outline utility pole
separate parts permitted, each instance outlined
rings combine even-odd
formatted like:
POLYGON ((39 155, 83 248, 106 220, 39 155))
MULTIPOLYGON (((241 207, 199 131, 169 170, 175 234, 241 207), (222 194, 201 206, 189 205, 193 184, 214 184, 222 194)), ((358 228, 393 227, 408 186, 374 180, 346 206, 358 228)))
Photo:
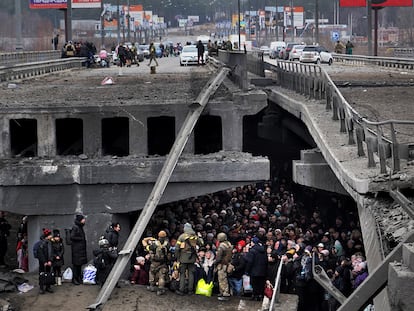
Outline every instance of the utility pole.
POLYGON ((66 41, 72 41, 72 0, 68 0, 67 3, 67 9, 65 31, 66 41))
POLYGON ((16 44, 15 48, 18 52, 19 51, 23 49, 22 40, 22 24, 21 5, 21 0, 15 0, 15 5, 16 25, 16 44))
POLYGON ((105 47, 104 46, 104 39, 105 35, 104 28, 104 24, 105 14, 103 1, 101 1, 101 18, 100 22, 101 30, 101 48, 105 47))
POLYGON ((294 24, 294 11, 293 0, 291 0, 290 4, 291 18, 292 35, 291 38, 293 43, 295 41, 295 37, 294 24))
POLYGON ((315 0, 315 37, 316 43, 319 43, 319 4, 319 0, 315 0))
POLYGON ((368 25, 367 29, 368 33, 367 32, 368 50, 368 56, 372 56, 372 0, 367 0, 367 21, 368 25))
POLYGON ((131 42, 130 25, 130 0, 127 0, 127 25, 128 29, 127 30, 127 34, 128 42, 131 42))
POLYGON ((117 0, 116 4, 117 6, 117 43, 119 46, 120 42, 120 15, 119 4, 119 0, 117 0))
POLYGON ((278 26, 278 2, 279 1, 275 0, 275 25, 276 37, 276 41, 279 41, 278 26))
POLYGON ((241 45, 240 24, 240 0, 238 0, 238 49, 241 50, 241 45))

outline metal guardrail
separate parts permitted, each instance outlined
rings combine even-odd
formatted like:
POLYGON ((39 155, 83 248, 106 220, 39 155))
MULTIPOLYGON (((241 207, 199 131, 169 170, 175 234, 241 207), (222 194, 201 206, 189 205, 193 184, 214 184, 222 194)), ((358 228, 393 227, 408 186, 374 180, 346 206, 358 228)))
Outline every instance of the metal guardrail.
POLYGON ((340 54, 332 53, 335 62, 346 63, 356 65, 369 65, 385 67, 392 68, 404 69, 409 70, 414 70, 414 59, 412 58, 381 57, 373 56, 352 55, 340 54))
POLYGON ((84 61, 85 63, 85 58, 80 58, 75 57, 69 58, 43 61, 27 63, 17 64, 9 66, 0 66, 0 82, 12 81, 14 80, 32 77, 69 69, 76 68, 81 68, 84 61))
POLYGON ((374 122, 369 120, 358 113, 346 100, 340 92, 330 77, 323 68, 317 65, 305 64, 278 60, 276 65, 266 63, 266 69, 276 72, 278 81, 281 86, 295 91, 303 95, 308 96, 313 99, 321 100, 325 99, 326 103, 325 109, 332 111, 332 119, 340 122, 340 133, 348 133, 348 144, 351 145, 357 144, 357 156, 365 156, 364 142, 366 146, 368 161, 368 167, 372 168, 376 166, 375 159, 375 155, 379 156, 380 164, 380 174, 387 174, 387 159, 391 157, 392 161, 390 170, 394 173, 400 170, 400 159, 409 159, 408 144, 399 144, 395 129, 396 125, 414 125, 414 120, 388 120, 380 122, 374 122), (388 132, 391 137, 385 137, 384 130, 387 125, 389 127, 388 132), (400 148, 403 146, 407 148, 400 148))
POLYGON ((1 52, 0 55, 0 66, 8 66, 16 64, 28 63, 35 62, 46 61, 55 59, 59 59, 61 56, 61 51, 57 51, 53 50, 54 51, 34 51, 12 52, 5 52, 7 53, 1 52))

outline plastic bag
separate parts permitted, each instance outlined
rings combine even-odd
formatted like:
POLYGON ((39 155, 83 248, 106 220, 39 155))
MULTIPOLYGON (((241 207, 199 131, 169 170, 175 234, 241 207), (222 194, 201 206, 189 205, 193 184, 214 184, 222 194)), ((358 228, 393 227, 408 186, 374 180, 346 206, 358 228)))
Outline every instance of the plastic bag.
POLYGON ((196 294, 198 295, 202 295, 207 297, 211 297, 213 289, 213 282, 207 283, 202 277, 197 283, 196 290, 196 294))
POLYGON ((83 271, 83 284, 95 285, 96 283, 96 281, 95 281, 97 269, 92 265, 87 265, 83 271))
POLYGON ((72 269, 69 267, 67 268, 66 268, 62 276, 63 281, 70 282, 72 281, 73 275, 72 269))
POLYGON ((249 293, 253 291, 253 289, 250 283, 250 276, 246 275, 243 275, 242 280, 243 278, 243 287, 244 293, 249 293))
POLYGON ((272 299, 273 293, 273 286, 269 280, 266 280, 264 291, 264 294, 267 298, 272 299))

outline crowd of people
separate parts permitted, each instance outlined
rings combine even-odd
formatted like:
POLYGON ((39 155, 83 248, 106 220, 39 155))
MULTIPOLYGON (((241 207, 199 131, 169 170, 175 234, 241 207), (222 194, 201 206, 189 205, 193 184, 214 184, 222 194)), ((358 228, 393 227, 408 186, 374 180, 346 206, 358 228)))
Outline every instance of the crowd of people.
MULTIPOLYGON (((146 285, 147 289, 161 296, 169 289, 179 295, 191 295, 196 293, 201 279, 204 284, 212 284, 212 290, 220 300, 226 301, 232 296, 247 295, 256 300, 261 300, 265 295, 266 283, 274 284, 279 263, 283 262, 280 289, 282 293, 299 295, 299 310, 335 310, 338 306, 337 301, 312 278, 312 259, 325 270, 334 285, 346 297, 364 281, 368 273, 361 233, 355 211, 344 206, 340 199, 334 200, 337 207, 319 207, 301 200, 289 187, 284 179, 279 185, 269 182, 249 185, 168 204, 158 206, 147 227, 144 235, 131 258, 130 279, 131 284, 146 285)), ((36 257, 39 262, 39 284, 41 293, 54 291, 40 276, 44 273, 53 272, 55 277, 53 284, 61 284, 64 248, 59 230, 43 229, 36 257)), ((99 241, 99 249, 93 250, 94 264, 97 269, 96 282, 102 286, 116 261, 119 243, 120 223, 112 223, 99 241)), ((86 218, 82 215, 76 215, 69 237, 72 254, 73 285, 82 284, 82 268, 87 262, 87 247, 84 229, 86 218)), ((27 256, 27 217, 23 217, 19 230, 18 251, 26 256, 18 258, 20 268, 27 269, 27 261, 21 259, 27 256)), ((0 217, 0 228, 3 235, 7 235, 8 226, 4 217, 0 217)))
POLYGON ((147 235, 137 249, 131 268, 131 284, 148 285, 148 289, 161 295, 169 288, 179 295, 194 294, 200 279, 214 283, 214 288, 219 300, 228 300, 230 296, 246 295, 246 278, 252 288, 249 294, 255 300, 263 300, 266 281, 274 284, 279 261, 283 262, 281 292, 299 295, 299 310, 335 310, 338 304, 312 277, 312 258, 315 257, 316 263, 324 268, 333 283, 345 296, 349 296, 352 292, 367 276, 367 268, 361 234, 355 212, 347 212, 343 207, 336 209, 337 214, 332 220, 324 218, 323 209, 300 202, 296 202, 294 194, 282 184, 275 188, 270 182, 259 185, 251 185, 166 205, 159 206, 147 229, 147 235))

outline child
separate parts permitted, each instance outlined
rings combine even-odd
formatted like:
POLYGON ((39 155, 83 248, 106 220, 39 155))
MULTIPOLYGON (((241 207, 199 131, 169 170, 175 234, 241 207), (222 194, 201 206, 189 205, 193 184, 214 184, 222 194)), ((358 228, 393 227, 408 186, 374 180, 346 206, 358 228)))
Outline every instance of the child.
POLYGON ((53 231, 53 238, 51 239, 52 249, 52 266, 54 274, 56 278, 56 283, 58 286, 62 285, 62 273, 61 269, 64 264, 64 245, 60 235, 60 231, 56 229, 54 230, 53 231))
POLYGON ((136 263, 133 267, 133 271, 130 282, 132 284, 144 285, 148 285, 149 274, 148 273, 145 268, 145 258, 141 256, 137 257, 136 258, 136 263))

